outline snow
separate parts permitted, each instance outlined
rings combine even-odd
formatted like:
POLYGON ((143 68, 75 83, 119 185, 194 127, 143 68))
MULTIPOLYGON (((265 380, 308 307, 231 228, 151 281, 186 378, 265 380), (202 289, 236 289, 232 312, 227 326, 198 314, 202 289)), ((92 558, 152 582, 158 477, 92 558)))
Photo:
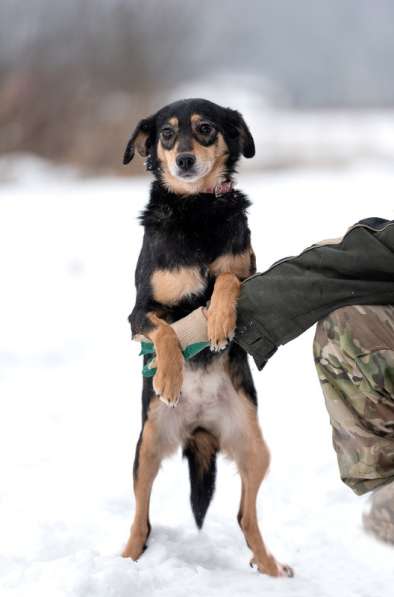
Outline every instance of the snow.
MULTIPOLYGON (((235 522, 241 484, 232 463, 220 459, 217 490, 202 532, 196 531, 189 506, 187 466, 179 455, 165 462, 154 486, 151 511, 152 533, 147 551, 137 564, 118 555, 127 538, 134 502, 131 491, 133 453, 140 426, 141 363, 137 345, 130 343, 127 316, 134 300, 132 279, 142 232, 135 219, 147 199, 148 178, 80 180, 58 175, 5 183, 0 186, 0 269, 1 273, 0 346, 0 464, 2 473, 0 489, 0 594, 9 597, 123 597, 234 596, 271 594, 283 597, 372 597, 390 594, 393 579, 392 550, 362 532, 361 515, 367 498, 358 498, 339 481, 327 417, 311 354, 312 330, 280 350, 261 373, 254 371, 260 398, 259 416, 272 453, 271 471, 258 497, 259 515, 266 541, 278 559, 295 567, 295 579, 272 579, 261 575, 247 566, 251 555, 235 522)), ((341 235, 355 221, 370 216, 394 218, 394 176, 391 171, 369 165, 341 171, 303 171, 261 175, 240 174, 240 185, 253 199, 250 221, 260 271, 279 258, 298 252, 315 241, 341 235)))

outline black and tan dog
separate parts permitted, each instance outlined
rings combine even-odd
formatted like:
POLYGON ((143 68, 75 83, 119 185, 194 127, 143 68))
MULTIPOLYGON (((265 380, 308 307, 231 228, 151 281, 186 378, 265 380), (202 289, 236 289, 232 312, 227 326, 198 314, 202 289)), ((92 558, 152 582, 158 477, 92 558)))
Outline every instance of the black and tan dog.
POLYGON ((154 378, 144 378, 142 399, 143 421, 134 464, 135 517, 123 555, 136 560, 142 555, 150 531, 149 504, 152 486, 162 460, 181 446, 189 464, 192 508, 197 525, 201 527, 214 491, 217 452, 222 451, 236 462, 242 481, 242 489, 238 520, 253 555, 252 561, 260 571, 273 576, 291 576, 291 569, 278 563, 265 547, 258 525, 256 510, 256 496, 269 464, 269 453, 261 433, 257 417, 257 398, 245 352, 231 340, 236 322, 236 305, 241 281, 255 272, 255 260, 251 245, 246 213, 249 202, 242 193, 232 189, 232 177, 240 154, 250 159, 255 153, 253 137, 239 112, 200 99, 178 101, 163 108, 154 115, 141 121, 129 140, 124 156, 125 165, 132 160, 135 149, 146 158, 146 167, 155 174, 149 202, 141 218, 146 231, 136 271, 137 298, 130 319, 133 336, 142 335, 154 342, 157 359, 157 371, 154 378), (212 350, 206 349, 190 361, 185 362, 176 336, 170 324, 208 302, 208 334, 212 350))

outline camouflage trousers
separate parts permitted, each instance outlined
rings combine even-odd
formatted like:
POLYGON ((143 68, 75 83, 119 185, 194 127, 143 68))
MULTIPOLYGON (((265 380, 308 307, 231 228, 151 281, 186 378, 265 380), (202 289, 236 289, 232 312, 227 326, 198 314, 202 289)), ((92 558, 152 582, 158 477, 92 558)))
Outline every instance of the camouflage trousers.
POLYGON ((341 308, 332 313, 318 324, 314 342, 315 361, 333 431, 333 443, 336 451, 342 480, 359 495, 394 481, 394 306, 353 306, 341 308))
POLYGON ((353 306, 339 309, 318 324, 314 344, 314 356, 333 430, 333 443, 336 451, 342 480, 359 495, 374 489, 370 510, 363 515, 363 526, 376 537, 394 544, 394 306, 353 306))

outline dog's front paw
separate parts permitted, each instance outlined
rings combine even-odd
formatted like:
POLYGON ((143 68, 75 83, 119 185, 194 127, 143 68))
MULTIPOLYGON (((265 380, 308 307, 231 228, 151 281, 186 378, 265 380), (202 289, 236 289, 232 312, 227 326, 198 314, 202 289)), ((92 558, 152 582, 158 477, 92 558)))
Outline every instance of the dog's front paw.
POLYGON ((181 393, 181 390, 183 382, 183 371, 184 363, 182 354, 180 351, 176 351, 173 355, 168 355, 164 358, 157 358, 157 371, 153 379, 153 386, 155 393, 159 396, 160 400, 169 406, 174 407, 178 404, 181 393))
POLYGON ((223 350, 234 337, 236 322, 236 313, 235 308, 227 308, 219 310, 216 308, 212 309, 208 309, 207 317, 208 323, 208 337, 211 350, 217 352, 223 350))

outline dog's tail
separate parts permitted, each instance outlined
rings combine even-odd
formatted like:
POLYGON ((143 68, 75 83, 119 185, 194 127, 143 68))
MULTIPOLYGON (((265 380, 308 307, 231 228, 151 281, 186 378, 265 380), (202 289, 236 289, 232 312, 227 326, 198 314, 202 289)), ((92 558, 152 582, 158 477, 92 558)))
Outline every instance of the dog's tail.
POLYGON ((191 487, 190 502, 197 527, 201 530, 205 516, 214 493, 216 476, 216 459, 219 448, 219 443, 214 435, 202 428, 197 428, 189 439, 184 448, 183 454, 188 461, 191 487))

